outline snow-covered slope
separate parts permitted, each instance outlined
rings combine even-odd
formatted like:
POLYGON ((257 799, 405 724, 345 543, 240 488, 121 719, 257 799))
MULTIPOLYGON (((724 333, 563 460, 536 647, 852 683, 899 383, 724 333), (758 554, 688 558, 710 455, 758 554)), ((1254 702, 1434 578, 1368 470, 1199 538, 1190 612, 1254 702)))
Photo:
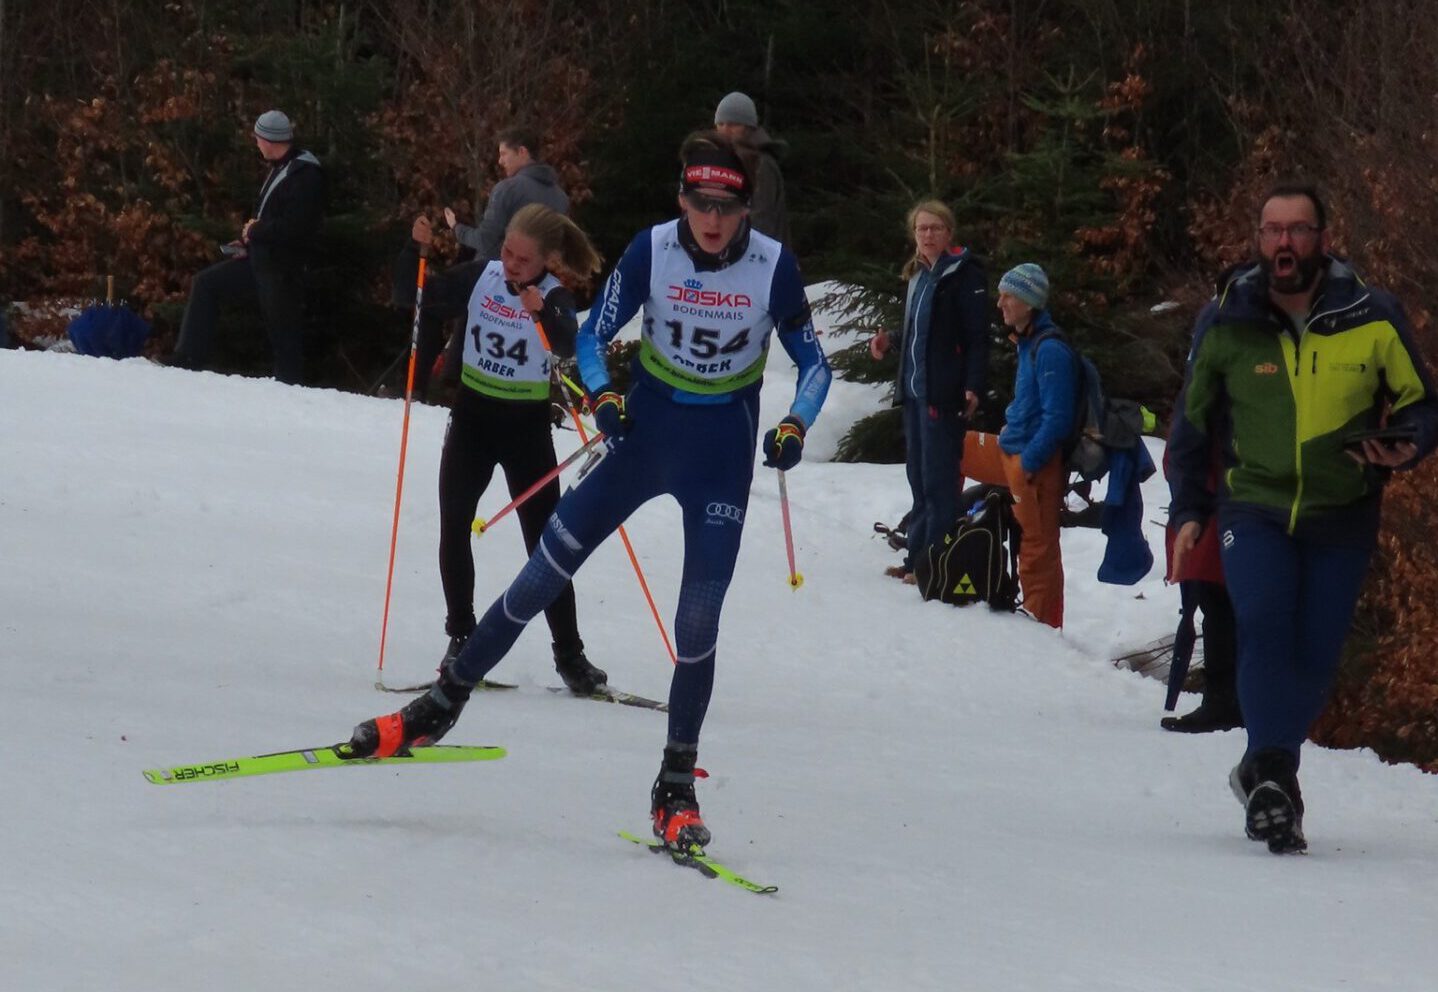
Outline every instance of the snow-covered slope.
MULTIPOLYGON (((72 356, 0 352, 0 668, 6 716, 0 762, 0 988, 19 990, 357 990, 376 989, 1002 990, 1431 989, 1438 966, 1438 827, 1431 779, 1362 754, 1308 750, 1303 770, 1311 856, 1277 859, 1246 840, 1224 777, 1243 746, 1236 733, 1193 740, 1158 731, 1162 685, 1113 668, 1107 659, 1170 628, 1175 599, 1155 575, 1131 589, 1096 585, 1097 532, 1065 532, 1069 624, 1061 636, 1021 617, 928 604, 880 571, 895 558, 870 531, 874 519, 897 520, 908 498, 901 468, 823 462, 849 421, 879 403, 880 390, 839 382, 804 463, 788 477, 803 589, 789 591, 774 474, 757 473, 743 552, 724 616, 716 690, 702 742, 700 795, 719 858, 782 891, 761 898, 667 865, 615 837, 616 829, 641 830, 666 728, 661 714, 552 696, 547 630, 536 624, 497 671, 522 691, 476 698, 449 740, 509 747, 500 763, 396 770, 369 768, 162 788, 145 784, 140 768, 332 742, 402 698, 373 691, 402 405, 398 402, 72 356)), ((435 480, 445 412, 422 406, 414 411, 386 669, 391 684, 427 678, 443 649, 435 480)), ((615 686, 662 698, 671 668, 619 545, 603 547, 577 579, 582 635, 615 686)), ((663 615, 672 617, 680 565, 676 508, 657 501, 628 526, 663 615)), ((512 520, 477 541, 481 609, 523 560, 512 520)), ((764 419, 783 415, 793 372, 772 368, 764 419)), ((1161 485, 1149 484, 1147 518, 1160 518, 1161 485)), ((480 506, 486 516, 506 502, 497 484, 480 506)))

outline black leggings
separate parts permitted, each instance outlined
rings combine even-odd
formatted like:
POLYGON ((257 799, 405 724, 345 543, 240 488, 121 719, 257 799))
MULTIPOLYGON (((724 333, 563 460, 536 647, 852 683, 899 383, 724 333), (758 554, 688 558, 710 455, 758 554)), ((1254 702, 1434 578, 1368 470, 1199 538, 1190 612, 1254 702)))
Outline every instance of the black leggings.
MULTIPOLYGON (((517 496, 558 464, 551 437, 550 403, 495 400, 461 385, 453 405, 442 452, 439 476, 440 530, 439 563, 447 609, 446 630, 451 636, 466 635, 475 627, 474 598, 475 569, 471 545, 471 527, 480 497, 489 484, 496 466, 502 467, 511 497, 517 496)), ((583 649, 578 630, 573 585, 567 583, 557 599, 545 611, 557 655, 566 657, 583 649)), ((516 510, 527 552, 532 553, 562 491, 557 476, 516 510)))
POLYGON ((1237 637, 1234 609, 1225 584, 1195 580, 1198 607, 1202 615, 1205 679, 1205 697, 1211 690, 1236 699, 1237 637))

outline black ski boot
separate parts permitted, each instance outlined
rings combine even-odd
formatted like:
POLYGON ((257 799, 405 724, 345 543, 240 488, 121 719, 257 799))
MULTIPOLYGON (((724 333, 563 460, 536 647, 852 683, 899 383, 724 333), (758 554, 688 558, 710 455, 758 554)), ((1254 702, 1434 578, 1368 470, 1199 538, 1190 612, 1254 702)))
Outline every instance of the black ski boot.
POLYGON ((1181 716, 1166 716, 1161 719, 1161 727, 1166 730, 1182 733, 1207 733, 1242 728, 1244 723, 1236 696, 1220 694, 1205 695, 1199 706, 1189 713, 1181 716))
POLYGON ((473 687, 455 680, 446 666, 429 690, 392 714, 365 721, 355 728, 348 746, 348 758, 387 757, 408 752, 411 747, 431 744, 440 740, 454 725, 468 700, 473 687))
POLYGON ((1304 853, 1308 848, 1302 829, 1304 806, 1297 778, 1297 758, 1289 752, 1274 748, 1264 748, 1232 769, 1229 780, 1231 789, 1245 808, 1245 828, 1248 839, 1265 841, 1270 852, 1276 854, 1304 853))
POLYGON ((663 763, 651 791, 652 828, 655 837, 671 849, 686 852, 693 846, 704 847, 711 841, 711 834, 701 817, 694 789, 695 776, 706 777, 702 770, 696 771, 697 745, 671 742, 665 747, 663 763))
POLYGON ((582 643, 576 647, 562 650, 558 644, 554 644, 555 669, 567 687, 576 695, 591 695, 607 684, 607 674, 590 663, 585 654, 582 643))

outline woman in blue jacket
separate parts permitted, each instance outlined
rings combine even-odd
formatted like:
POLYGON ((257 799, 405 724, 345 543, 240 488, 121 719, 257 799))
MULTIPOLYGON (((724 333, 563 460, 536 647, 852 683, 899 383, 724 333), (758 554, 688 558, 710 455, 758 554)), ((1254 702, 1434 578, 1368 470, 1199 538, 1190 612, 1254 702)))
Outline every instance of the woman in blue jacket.
POLYGON ((892 346, 901 350, 894 404, 902 406, 908 481, 913 495, 907 537, 908 554, 903 564, 885 570, 912 585, 914 556, 944 535, 956 522, 960 459, 967 424, 986 388, 988 327, 991 314, 984 271, 967 247, 950 246, 956 224, 951 210, 939 200, 926 200, 916 205, 908 214, 908 228, 916 250, 902 272, 908 283, 904 321, 897 336, 881 331, 870 341, 871 356, 880 360, 892 346))

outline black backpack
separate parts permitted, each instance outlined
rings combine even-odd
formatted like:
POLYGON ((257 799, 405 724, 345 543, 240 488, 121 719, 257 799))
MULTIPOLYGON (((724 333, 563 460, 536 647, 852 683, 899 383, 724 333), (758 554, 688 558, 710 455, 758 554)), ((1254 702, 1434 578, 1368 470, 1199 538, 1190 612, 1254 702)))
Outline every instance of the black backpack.
POLYGON ((1138 403, 1131 400, 1108 399, 1095 364, 1074 346, 1060 330, 1050 330, 1041 334, 1034 343, 1035 352, 1044 341, 1052 338, 1061 341, 1074 356, 1079 377, 1076 387, 1076 414, 1073 428, 1062 449, 1066 469, 1078 473, 1085 482, 1097 481, 1107 474, 1109 463, 1109 449, 1131 449, 1138 441, 1143 429, 1143 413, 1138 403))
POLYGON ((1015 611, 1019 600, 1019 587, 1016 577, 1021 531, 1012 513, 1010 497, 1000 491, 990 491, 941 539, 914 556, 914 573, 917 586, 924 600, 936 600, 960 606, 982 601, 995 610, 1015 611))

